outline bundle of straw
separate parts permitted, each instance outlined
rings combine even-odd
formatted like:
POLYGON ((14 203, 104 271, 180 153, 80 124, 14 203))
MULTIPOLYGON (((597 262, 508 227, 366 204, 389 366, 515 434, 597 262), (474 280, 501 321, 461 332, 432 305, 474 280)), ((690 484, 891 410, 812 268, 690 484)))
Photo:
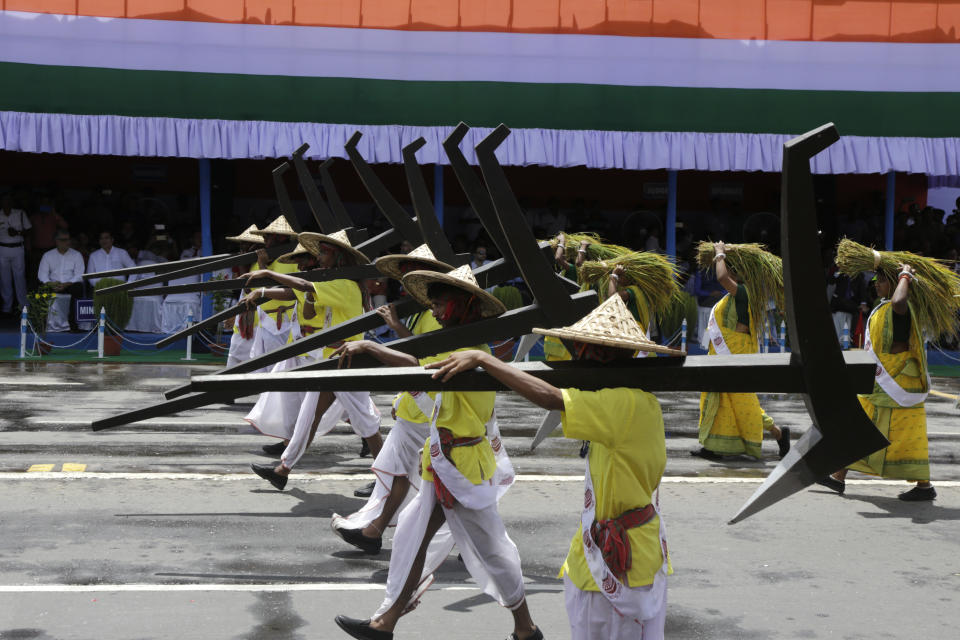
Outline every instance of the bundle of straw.
MULTIPOLYGON (((745 244, 725 244, 725 263, 732 272, 740 277, 750 293, 749 300, 750 315, 756 327, 760 327, 765 320, 768 300, 774 300, 777 310, 782 312, 785 307, 783 285, 782 259, 766 250, 765 245, 754 243, 745 244)), ((702 241, 697 248, 697 263, 702 270, 708 270, 714 267, 715 248, 712 242, 702 241)))
MULTIPOLYGON (((612 259, 631 252, 627 247, 606 243, 598 234, 590 232, 584 233, 565 233, 565 256, 568 262, 572 263, 576 260, 581 241, 588 242, 586 259, 595 261, 612 259)), ((556 248, 558 241, 558 236, 550 240, 551 247, 556 248)))
POLYGON ((593 287, 598 287, 603 298, 608 290, 610 275, 618 265, 624 265, 624 273, 620 282, 621 286, 636 285, 643 295, 649 311, 659 316, 669 309, 681 292, 678 283, 678 270, 674 262, 662 255, 650 252, 630 252, 612 259, 599 261, 586 261, 581 265, 579 273, 581 286, 585 289, 593 287))
POLYGON ((942 262, 934 259, 903 251, 878 251, 844 238, 838 245, 836 262, 841 272, 849 276, 854 276, 866 271, 873 271, 896 284, 901 264, 908 264, 914 269, 917 277, 909 284, 909 298, 920 327, 931 340, 945 334, 956 336, 959 329, 957 316, 960 306, 960 276, 942 262))

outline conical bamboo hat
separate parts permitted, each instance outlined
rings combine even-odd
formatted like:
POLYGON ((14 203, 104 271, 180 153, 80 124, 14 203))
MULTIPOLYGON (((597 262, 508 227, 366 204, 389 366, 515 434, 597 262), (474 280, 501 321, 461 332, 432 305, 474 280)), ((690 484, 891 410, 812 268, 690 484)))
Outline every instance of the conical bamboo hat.
POLYGON ((447 273, 423 270, 409 272, 403 276, 402 283, 407 292, 419 302, 425 306, 430 306, 430 300, 427 294, 429 285, 436 282, 450 285, 461 289, 475 296, 481 305, 481 316, 486 317, 498 316, 506 311, 505 306, 495 297, 480 287, 469 265, 464 265, 447 273))
POLYGON ((289 224, 284 216, 281 215, 273 221, 266 227, 264 229, 250 232, 261 237, 270 234, 292 236, 297 236, 298 234, 289 224))
POLYGON ((619 295, 613 295, 608 298, 595 309, 573 325, 557 329, 534 328, 533 333, 574 341, 596 344, 632 350, 663 353, 673 355, 685 355, 684 352, 654 343, 646 338, 636 321, 619 295))
POLYGON ((314 255, 301 244, 299 242, 294 251, 281 255, 277 260, 278 262, 290 264, 295 264, 298 262, 297 258, 302 255, 314 255))
POLYGON ((304 232, 298 235, 299 243, 313 255, 319 255, 319 244, 327 244, 335 246, 354 257, 357 264, 370 264, 369 258, 361 252, 354 248, 351 244, 345 230, 341 230, 329 235, 312 232, 304 232))
POLYGON ((377 258, 374 263, 383 274, 400 281, 403 276, 400 270, 400 265, 409 262, 417 263, 421 265, 417 270, 426 270, 446 272, 452 271, 454 267, 446 263, 437 260, 427 244, 423 244, 407 254, 391 254, 377 258))
POLYGON ((258 230, 256 225, 251 225, 238 236, 226 237, 225 239, 232 242, 245 243, 264 244, 264 239, 260 236, 254 235, 258 230))

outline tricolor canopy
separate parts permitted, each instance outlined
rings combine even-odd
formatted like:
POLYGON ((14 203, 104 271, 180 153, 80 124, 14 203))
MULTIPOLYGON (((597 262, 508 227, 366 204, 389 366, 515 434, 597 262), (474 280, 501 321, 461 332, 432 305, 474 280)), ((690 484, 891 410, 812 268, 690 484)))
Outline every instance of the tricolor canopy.
POLYGON ((0 0, 0 149, 20 151, 209 158, 281 157, 306 141, 314 157, 344 156, 343 144, 357 128, 365 132, 359 149, 370 162, 401 162, 400 147, 422 135, 428 141, 420 161, 447 163, 440 142, 461 119, 473 127, 463 147, 472 161, 472 146, 502 121, 515 133, 498 154, 503 163, 626 169, 780 170, 782 142, 828 120, 845 136, 813 161, 815 172, 854 173, 898 171, 945 175, 960 174, 958 70, 960 63, 960 7, 955 0, 827 2, 823 0, 449 0, 0 0))

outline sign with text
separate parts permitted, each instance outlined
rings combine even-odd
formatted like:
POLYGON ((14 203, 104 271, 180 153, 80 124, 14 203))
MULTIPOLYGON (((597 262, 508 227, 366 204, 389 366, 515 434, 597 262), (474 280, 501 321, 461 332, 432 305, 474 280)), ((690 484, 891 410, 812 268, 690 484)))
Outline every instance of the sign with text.
POLYGON ((96 322, 98 319, 95 313, 94 307, 92 299, 76 299, 74 302, 77 322, 96 322))

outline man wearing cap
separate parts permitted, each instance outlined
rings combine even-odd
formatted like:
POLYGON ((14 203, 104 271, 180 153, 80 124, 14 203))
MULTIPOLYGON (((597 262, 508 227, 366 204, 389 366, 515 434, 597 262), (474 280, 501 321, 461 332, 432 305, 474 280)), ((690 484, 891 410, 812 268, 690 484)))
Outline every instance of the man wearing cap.
MULTIPOLYGON (((664 430, 660 405, 653 395, 639 389, 619 387, 588 391, 558 388, 479 351, 462 351, 426 368, 437 369, 434 377, 446 381, 460 372, 482 367, 492 376, 541 408, 561 411, 564 436, 585 442, 585 492, 580 524, 561 570, 572 640, 625 640, 629 639, 658 640, 664 637, 667 577, 671 570, 657 492, 666 462, 664 430)), ((683 355, 647 340, 619 295, 614 295, 573 326, 555 330, 533 329, 537 333, 561 339, 575 359, 602 363, 631 358, 637 350, 683 355)))
MULTIPOLYGON (((295 304, 290 304, 295 298, 273 298, 257 307, 250 358, 259 356, 281 347, 287 343, 296 321, 295 304)), ((253 235, 263 238, 264 243, 263 248, 257 250, 259 269, 278 274, 293 274, 297 268, 295 263, 285 263, 278 260, 269 263, 266 250, 289 242, 297 237, 297 233, 281 215, 262 230, 250 231, 253 235)))
MULTIPOLYGON (((279 466, 252 464, 252 470, 281 491, 285 486, 290 472, 317 434, 323 435, 332 429, 341 415, 345 412, 354 431, 367 442, 373 455, 378 454, 382 446, 380 433, 380 415, 368 392, 308 392, 303 396, 288 443, 283 449, 279 466)), ((247 295, 243 300, 251 302, 263 297, 273 300, 297 299, 300 331, 305 335, 348 321, 364 312, 363 299, 360 287, 354 280, 339 279, 313 283, 291 275, 267 271, 253 271, 247 278, 270 277, 284 288, 260 288, 247 295)), ((299 250, 282 257, 287 261, 306 252, 317 258, 317 267, 328 269, 368 263, 369 259, 351 246, 345 232, 340 231, 329 235, 307 232, 299 234, 299 250)), ((332 346, 302 356, 302 362, 323 360, 334 353, 332 346)), ((360 340, 360 335, 345 339, 349 341, 360 340)))
MULTIPOLYGON (((335 513, 331 521, 331 528, 346 542, 368 553, 378 553, 382 545, 382 535, 386 528, 396 523, 396 514, 420 488, 418 469, 421 449, 429 434, 429 419, 418 406, 417 398, 424 400, 422 392, 402 392, 396 398, 393 408, 395 423, 371 467, 377 479, 369 499, 361 509, 345 517, 335 513)), ((424 244, 407 254, 393 254, 377 258, 374 263, 384 275, 400 281, 405 273, 417 270, 431 270, 445 273, 454 269, 451 265, 436 260, 428 246, 424 244)), ((442 328, 429 310, 422 310, 401 322, 392 304, 376 309, 387 325, 401 338, 422 334, 442 328)), ((376 358, 378 351, 352 344, 351 349, 367 351, 376 358)))
MULTIPOLYGON (((231 318, 225 321, 225 325, 232 328, 232 332, 227 362, 228 368, 250 359, 254 340, 254 334, 256 327, 256 310, 248 310, 241 313, 235 318, 231 318)), ((242 253, 255 251, 265 245, 264 240, 261 236, 253 234, 258 230, 256 225, 251 225, 238 236, 224 238, 228 241, 240 244, 240 249, 242 253)), ((257 267, 259 263, 254 263, 250 265, 237 265, 232 268, 234 277, 240 277, 257 267)))
MULTIPOLYGON (((485 425, 493 415, 495 392, 450 392, 427 395, 421 411, 431 416, 430 433, 421 456, 421 491, 400 514, 394 539, 384 602, 369 620, 336 616, 336 623, 353 638, 389 640, 401 615, 416 605, 429 575, 428 547, 437 531, 446 523, 467 568, 482 589, 513 613, 514 629, 510 637, 518 640, 543 638, 528 611, 518 550, 508 535, 497 510, 498 487, 493 483, 496 466, 494 448, 486 437, 485 425)), ((423 270, 406 273, 402 285, 413 297, 428 306, 442 327, 459 326, 504 313, 505 309, 498 299, 480 288, 467 264, 446 274, 423 270)), ((375 343, 352 343, 338 350, 347 365, 356 353, 369 353, 387 365, 414 366, 447 359, 448 353, 421 360, 375 343)), ((489 349, 484 345, 481 353, 490 354, 489 349)))

